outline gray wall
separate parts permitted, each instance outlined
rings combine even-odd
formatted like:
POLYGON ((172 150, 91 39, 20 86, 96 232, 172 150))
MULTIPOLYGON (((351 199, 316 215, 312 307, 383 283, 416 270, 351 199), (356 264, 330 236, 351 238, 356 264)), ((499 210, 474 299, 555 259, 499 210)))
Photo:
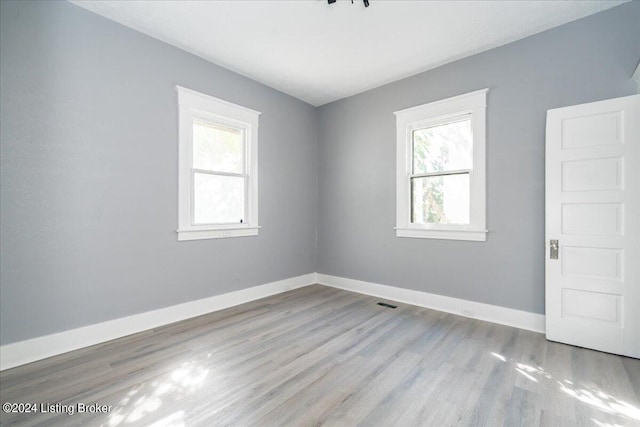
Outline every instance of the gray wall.
POLYGON ((468 299, 539 313, 543 312, 544 126, 546 109, 636 93, 629 77, 640 56, 640 3, 627 4, 585 19, 317 109, 281 93, 65 2, 1 2, 0 133, 1 145, 0 342, 4 344, 249 287, 314 271, 468 299), (395 121, 392 111, 486 87, 490 87, 488 115, 488 241, 484 243, 395 238, 395 121), (259 161, 261 233, 258 237, 177 242, 177 128, 176 83, 261 111, 259 161))
POLYGON ((630 77, 640 57, 640 2, 633 2, 610 10, 358 95, 319 108, 319 210, 317 271, 324 273, 482 302, 538 313, 544 313, 544 150, 545 114, 547 109, 638 93, 630 77), (491 88, 488 97, 487 171, 488 242, 468 242, 399 238, 395 237, 395 119, 393 111, 468 92, 486 87, 491 88))
POLYGON ((65 2, 0 2, 1 170, 0 337, 4 344, 257 285, 315 271, 317 152, 316 110, 312 106, 65 2), (176 83, 262 112, 259 131, 260 235, 256 237, 177 242, 177 106, 176 83))

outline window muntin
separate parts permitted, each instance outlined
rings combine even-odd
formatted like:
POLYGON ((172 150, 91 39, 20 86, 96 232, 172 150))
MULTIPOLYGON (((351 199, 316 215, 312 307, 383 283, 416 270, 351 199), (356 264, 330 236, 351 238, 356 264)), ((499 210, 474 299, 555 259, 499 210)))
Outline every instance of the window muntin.
POLYGON ((397 208, 396 233, 398 237, 415 237, 460 240, 486 240, 485 159, 486 95, 487 89, 410 108, 396 112, 397 127, 397 208))
POLYGON ((244 154, 246 141, 243 129, 222 125, 211 120, 200 118, 194 118, 193 123, 193 166, 195 169, 242 174, 245 168, 244 154))
POLYGON ((472 156, 473 137, 471 126, 471 117, 468 113, 427 127, 414 129, 412 133, 413 163, 413 174, 450 171, 465 169, 471 169, 473 161, 472 156))
POLYGON ((470 115, 466 114, 412 130, 411 137, 412 173, 409 174, 411 197, 411 224, 470 224, 470 199, 469 177, 473 164, 471 119, 470 115))
POLYGON ((459 224, 468 225, 470 221, 470 192, 469 171, 464 173, 444 174, 411 178, 411 222, 415 224, 459 224))
POLYGON ((238 224, 244 223, 245 205, 245 178, 243 177, 221 175, 213 173, 205 173, 194 171, 193 177, 194 181, 194 198, 193 196, 194 207, 193 212, 194 214, 193 225, 238 224))
POLYGON ((257 144, 258 112, 178 86, 180 122, 179 155, 179 216, 178 239, 185 240, 258 235, 257 184, 257 144))
POLYGON ((248 177, 245 173, 245 165, 246 161, 244 157, 246 141, 244 129, 221 125, 214 120, 199 118, 193 118, 193 124, 192 157, 193 161, 192 174, 193 186, 193 216, 192 225, 239 224, 245 223, 245 191, 248 177))

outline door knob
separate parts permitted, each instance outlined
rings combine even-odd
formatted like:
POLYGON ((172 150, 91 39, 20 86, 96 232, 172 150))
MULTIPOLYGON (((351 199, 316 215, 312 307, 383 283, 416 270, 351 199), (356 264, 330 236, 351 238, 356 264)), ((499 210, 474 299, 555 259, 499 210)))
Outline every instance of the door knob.
POLYGON ((558 254, 559 244, 558 240, 550 240, 550 259, 558 259, 558 254))

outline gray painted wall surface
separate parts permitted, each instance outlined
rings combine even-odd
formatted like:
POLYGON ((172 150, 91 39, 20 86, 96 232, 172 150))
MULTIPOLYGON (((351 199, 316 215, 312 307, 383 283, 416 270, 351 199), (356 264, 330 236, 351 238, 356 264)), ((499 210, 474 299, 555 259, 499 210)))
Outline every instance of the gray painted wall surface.
POLYGON ((69 4, 60 2, 2 2, 1 6, 0 117, 1 160, 0 335, 3 344, 181 303, 315 271, 537 312, 543 312, 544 126, 546 109, 636 93, 630 75, 640 56, 640 3, 629 4, 317 109, 279 92, 69 4), (484 243, 395 238, 395 120, 392 111, 486 87, 490 87, 488 115, 488 242, 484 243), (260 111, 260 236, 246 238, 177 242, 177 128, 176 83, 260 111))
POLYGON ((317 272, 493 304, 538 313, 544 313, 544 138, 546 109, 638 93, 630 77, 640 57, 640 3, 634 2, 610 10, 352 97, 319 108, 319 210, 317 272), (395 238, 395 111, 483 88, 488 88, 487 168, 488 241, 484 243, 402 238, 395 238))
POLYGON ((316 109, 305 103, 65 2, 1 2, 1 69, 1 260, 0 337, 5 344, 312 272, 315 267, 317 152, 316 109), (260 233, 257 237, 177 242, 177 106, 176 83, 262 112, 259 131, 260 233))

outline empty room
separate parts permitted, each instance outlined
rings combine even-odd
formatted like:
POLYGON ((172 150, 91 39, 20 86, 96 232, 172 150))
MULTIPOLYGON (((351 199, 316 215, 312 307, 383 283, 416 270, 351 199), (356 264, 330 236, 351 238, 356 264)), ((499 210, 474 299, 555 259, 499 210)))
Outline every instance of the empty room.
POLYGON ((640 1, 470 1, 334 0, 176 1, 0 0, 0 426, 640 426, 640 1))

